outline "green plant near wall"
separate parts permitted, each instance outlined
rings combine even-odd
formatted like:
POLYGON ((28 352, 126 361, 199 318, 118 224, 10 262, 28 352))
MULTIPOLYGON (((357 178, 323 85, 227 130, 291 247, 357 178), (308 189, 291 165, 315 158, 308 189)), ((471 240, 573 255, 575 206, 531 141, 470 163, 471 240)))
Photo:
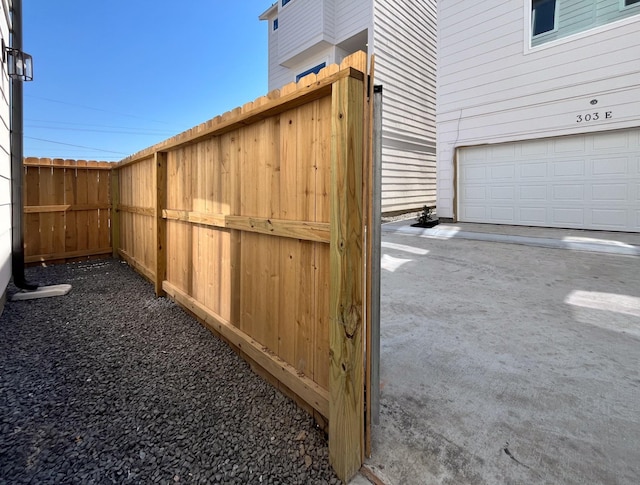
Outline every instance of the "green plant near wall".
POLYGON ((433 212, 433 208, 425 205, 422 210, 422 212, 418 215, 417 220, 418 224, 427 224, 434 220, 432 213, 433 212))

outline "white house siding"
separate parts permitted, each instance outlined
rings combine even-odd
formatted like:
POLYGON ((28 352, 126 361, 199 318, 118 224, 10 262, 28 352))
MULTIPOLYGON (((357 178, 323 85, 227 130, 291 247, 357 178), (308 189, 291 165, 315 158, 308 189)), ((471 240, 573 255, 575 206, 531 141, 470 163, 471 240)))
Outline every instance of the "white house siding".
POLYGON ((375 82, 383 85, 383 179, 382 210, 386 213, 417 209, 426 204, 435 206, 435 91, 436 59, 436 0, 413 0, 399 4, 380 0, 292 0, 283 8, 280 2, 269 9, 269 89, 273 90, 295 80, 296 75, 322 63, 339 63, 346 56, 362 48, 376 55, 375 82), (278 17, 280 29, 272 31, 272 20, 278 17))
POLYGON ((278 63, 289 68, 297 64, 310 54, 306 52, 311 48, 311 54, 315 54, 324 47, 330 46, 333 40, 331 33, 325 30, 325 15, 324 2, 316 0, 292 0, 286 6, 282 7, 280 2, 278 15, 280 28, 278 30, 278 63))
POLYGON ((383 84, 383 141, 382 210, 386 213, 405 211, 426 205, 435 205, 435 139, 436 27, 436 1, 389 2, 380 0, 374 2, 373 52, 376 56, 375 73, 375 84, 383 84))
POLYGON ((438 131, 437 202, 439 216, 453 219, 456 215, 454 186, 456 181, 455 148, 460 147, 640 127, 640 64, 637 59, 640 48, 640 16, 632 17, 536 47, 529 48, 529 1, 489 0, 481 3, 459 2, 439 2, 438 7, 439 32, 437 114, 438 131), (584 121, 588 114, 591 121, 584 121))
POLYGON ((329 63, 339 63, 343 58, 352 53, 344 50, 336 45, 363 31, 370 30, 372 14, 371 9, 371 0, 353 0, 346 2, 331 0, 293 0, 283 7, 280 0, 277 5, 269 10, 270 14, 260 17, 269 22, 269 90, 277 89, 286 84, 294 81, 297 75, 323 62, 329 63), (273 21, 277 17, 279 24, 278 30, 273 31, 273 21))
POLYGON ((335 3, 335 42, 340 43, 366 29, 370 29, 372 21, 372 4, 371 0, 353 0, 347 1, 333 0, 326 3, 335 3))
MULTIPOLYGON (((4 63, 0 76, 0 301, 5 293, 11 274, 11 254, 12 250, 11 225, 11 171, 10 148, 10 136, 9 81, 4 63)), ((0 4, 0 35, 5 45, 9 45, 9 4, 8 0, 3 0, 0 4)))
POLYGON ((274 31, 273 28, 273 22, 278 16, 276 11, 274 15, 272 15, 267 19, 269 27, 268 44, 268 57, 269 61, 268 66, 268 78, 269 90, 276 89, 290 82, 290 69, 280 65, 278 61, 278 53, 279 29, 274 31))

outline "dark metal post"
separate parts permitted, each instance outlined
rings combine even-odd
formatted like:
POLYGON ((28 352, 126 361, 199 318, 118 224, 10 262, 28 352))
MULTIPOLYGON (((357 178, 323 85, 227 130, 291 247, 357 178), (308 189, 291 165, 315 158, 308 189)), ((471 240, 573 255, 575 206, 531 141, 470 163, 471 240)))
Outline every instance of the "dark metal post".
MULTIPOLYGON (((29 290, 36 290, 39 286, 31 284, 26 281, 24 270, 23 204, 22 186, 23 182, 23 85, 21 80, 11 79, 11 92, 10 96, 11 114, 10 119, 11 141, 11 168, 12 218, 12 270, 14 284, 19 288, 29 290)), ((12 8, 12 20, 11 47, 22 51, 22 0, 14 0, 12 8)))

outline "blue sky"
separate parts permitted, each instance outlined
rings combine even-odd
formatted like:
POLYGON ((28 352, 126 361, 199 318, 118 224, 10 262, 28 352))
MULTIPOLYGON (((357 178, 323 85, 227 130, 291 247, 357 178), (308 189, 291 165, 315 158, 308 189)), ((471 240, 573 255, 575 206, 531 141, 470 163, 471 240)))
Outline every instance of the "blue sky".
POLYGON ((165 0, 23 0, 23 49, 34 57, 34 80, 24 84, 24 139, 25 156, 116 161, 267 93, 267 23, 257 19, 271 4, 272 0, 185 0, 180 2, 165 0))

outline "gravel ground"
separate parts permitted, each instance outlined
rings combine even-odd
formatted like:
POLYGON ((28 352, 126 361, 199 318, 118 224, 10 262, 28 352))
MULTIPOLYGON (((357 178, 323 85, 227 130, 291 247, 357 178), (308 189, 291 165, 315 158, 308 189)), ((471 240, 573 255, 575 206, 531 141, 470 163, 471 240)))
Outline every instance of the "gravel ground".
POLYGON ((88 483, 257 483, 339 483, 328 462, 326 438, 306 413, 251 371, 248 365, 220 340, 167 299, 154 297, 152 286, 122 262, 111 260, 27 269, 27 280, 41 284, 72 283, 73 289, 67 296, 7 303, 0 320, 0 484, 88 483))

